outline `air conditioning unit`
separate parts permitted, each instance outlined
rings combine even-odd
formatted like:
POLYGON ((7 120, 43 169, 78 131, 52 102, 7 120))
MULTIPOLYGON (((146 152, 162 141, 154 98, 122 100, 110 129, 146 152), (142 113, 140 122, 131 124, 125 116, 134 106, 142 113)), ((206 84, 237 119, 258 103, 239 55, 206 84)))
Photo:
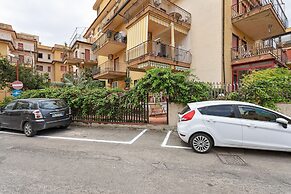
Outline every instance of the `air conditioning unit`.
POLYGON ((162 1, 163 0, 154 0, 154 6, 158 7, 159 6, 161 5, 162 1))
POLYGON ((111 54, 108 55, 108 60, 113 60, 113 55, 111 54))
POLYGON ((108 39, 109 37, 109 40, 112 36, 112 31, 111 30, 107 30, 106 35, 108 39))

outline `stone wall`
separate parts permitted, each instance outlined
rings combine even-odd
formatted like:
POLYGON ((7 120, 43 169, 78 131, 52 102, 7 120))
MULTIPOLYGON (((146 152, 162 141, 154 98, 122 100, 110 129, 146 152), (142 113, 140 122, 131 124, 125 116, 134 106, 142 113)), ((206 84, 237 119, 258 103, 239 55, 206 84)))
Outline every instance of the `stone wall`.
POLYGON ((169 126, 171 126, 176 127, 179 119, 178 116, 178 112, 182 111, 182 110, 184 107, 184 105, 172 103, 169 103, 169 126))
POLYGON ((287 104, 279 103, 281 104, 277 104, 278 109, 279 107, 279 112, 280 112, 290 117, 291 117, 291 104, 287 104))

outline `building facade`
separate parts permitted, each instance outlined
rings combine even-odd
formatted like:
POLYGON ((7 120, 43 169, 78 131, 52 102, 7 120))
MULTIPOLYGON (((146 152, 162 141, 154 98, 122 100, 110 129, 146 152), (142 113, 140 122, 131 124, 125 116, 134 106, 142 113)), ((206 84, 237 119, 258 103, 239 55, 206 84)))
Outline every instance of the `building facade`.
POLYGON ((285 52, 277 43, 273 41, 272 37, 285 33, 288 26, 288 20, 281 5, 281 1, 273 0, 264 1, 260 0, 227 0, 223 1, 215 0, 195 0, 195 6, 191 0, 147 0, 143 1, 125 0, 112 1, 108 0, 96 0, 92 8, 98 13, 96 18, 88 29, 84 36, 92 44, 92 50, 98 57, 98 68, 93 78, 107 81, 108 86, 125 88, 125 78, 130 77, 132 86, 138 80, 144 76, 145 71, 151 68, 170 68, 174 71, 184 71, 190 69, 201 81, 215 82, 238 83, 243 76, 253 70, 269 68, 280 66, 286 67, 285 52))

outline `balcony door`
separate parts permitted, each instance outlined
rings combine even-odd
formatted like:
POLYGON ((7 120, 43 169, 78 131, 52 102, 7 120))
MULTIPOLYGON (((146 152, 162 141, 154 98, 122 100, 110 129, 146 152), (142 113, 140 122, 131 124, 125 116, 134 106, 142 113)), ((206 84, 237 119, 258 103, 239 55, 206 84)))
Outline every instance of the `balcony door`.
POLYGON ((85 49, 85 60, 88 61, 90 60, 90 50, 89 49, 85 49))
POLYGON ((120 57, 114 59, 114 61, 113 70, 116 71, 118 70, 119 64, 119 58, 120 57))

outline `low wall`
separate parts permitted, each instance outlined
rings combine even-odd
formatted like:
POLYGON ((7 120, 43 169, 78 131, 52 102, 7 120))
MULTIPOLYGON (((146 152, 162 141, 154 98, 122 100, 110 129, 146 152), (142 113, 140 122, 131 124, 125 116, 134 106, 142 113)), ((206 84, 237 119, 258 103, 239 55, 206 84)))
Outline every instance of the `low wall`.
POLYGON ((277 104, 278 109, 279 107, 279 112, 280 112, 290 117, 291 117, 291 104, 288 104, 281 103, 277 104))
POLYGON ((11 95, 8 89, 3 89, 5 90, 0 90, 0 102, 4 100, 5 96, 6 97, 12 96, 11 95))
POLYGON ((182 111, 182 110, 185 106, 180 104, 170 103, 169 104, 169 108, 168 106, 169 110, 168 109, 169 113, 168 111, 169 119, 169 126, 171 126, 176 127, 179 119, 178 116, 178 112, 182 111))

